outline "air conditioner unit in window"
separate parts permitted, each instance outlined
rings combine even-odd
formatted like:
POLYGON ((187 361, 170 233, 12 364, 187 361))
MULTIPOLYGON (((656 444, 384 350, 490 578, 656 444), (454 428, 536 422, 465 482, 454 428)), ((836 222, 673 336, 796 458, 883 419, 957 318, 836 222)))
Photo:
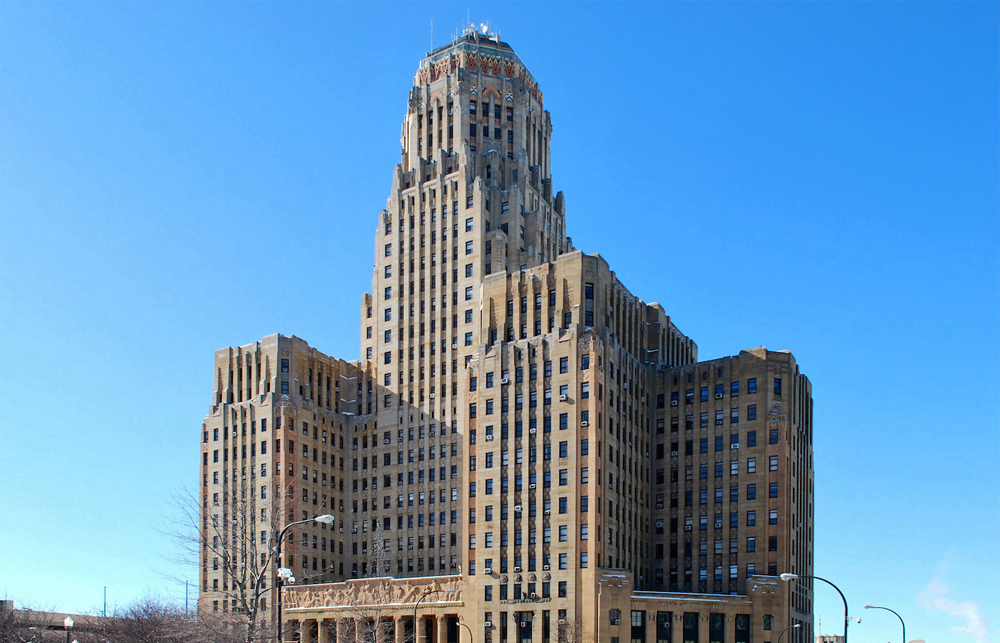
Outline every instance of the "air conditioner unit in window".
POLYGON ((485 568, 484 570, 484 574, 489 575, 491 575, 493 572, 492 568, 485 568))
POLYGON ((544 515, 551 515, 551 511, 550 509, 546 509, 545 511, 544 509, 544 515))
POLYGON ((671 400, 670 402, 670 406, 677 406, 678 404, 678 400, 671 400))
POLYGON ((662 527, 664 526, 664 522, 661 520, 659 520, 655 522, 655 526, 658 527, 662 527))
POLYGON ((537 429, 535 428, 529 428, 529 434, 535 434, 537 433, 537 429))
POLYGON ((690 525, 685 525, 684 528, 685 531, 690 531, 692 530, 692 526, 690 525))
POLYGON ((558 622, 560 624, 566 624, 566 619, 559 619, 558 622))
POLYGON ((722 522, 716 522, 715 524, 715 528, 718 529, 722 528, 722 522))
POLYGON ((435 398, 435 394, 433 393, 429 393, 429 399, 433 399, 435 398))
POLYGON ((450 567, 453 569, 457 567, 457 563, 454 563, 454 562, 450 564, 450 567))
POLYGON ((646 396, 641 396, 641 402, 645 403, 646 401, 646 396))
POLYGON ((340 530, 339 528, 340 533, 343 533, 344 531, 344 527, 340 527, 340 530))
POLYGON ((585 420, 583 420, 580 422, 580 426, 583 427, 588 427, 589 425, 589 421, 585 420))
POLYGON ((739 443, 733 443, 730 448, 733 450, 739 449, 739 443))
POLYGON ((514 507, 514 511, 518 513, 522 512, 522 505, 515 505, 514 507))
POLYGON ((403 437, 398 437, 398 442, 401 443, 404 441, 403 437))
POLYGON ((485 437, 486 441, 492 441, 494 440, 494 436, 490 434, 485 437))
POLYGON ((413 549, 413 545, 411 544, 409 545, 408 545, 407 549, 411 550, 413 549))
POLYGON ((567 401, 568 397, 568 395, 566 394, 560 394, 559 396, 559 400, 560 402, 564 402, 567 401))
POLYGON ((352 532, 354 534, 358 533, 358 529, 353 527, 352 532))
POLYGON ((500 384, 503 385, 508 385, 509 383, 509 378, 507 377, 503 377, 502 379, 501 377, 500 384))
POLYGON ((357 444, 353 444, 352 447, 353 450, 357 450, 358 449, 358 445, 357 444))
POLYGON ((611 625, 619 625, 620 623, 620 619, 612 619, 611 625))
POLYGON ((516 565, 513 569, 514 572, 517 573, 521 572, 521 567, 517 566, 516 565))
POLYGON ((391 439, 389 438, 385 438, 384 441, 385 444, 389 444, 391 443, 391 439))
POLYGON ((716 393, 715 395, 715 399, 723 399, 723 394, 721 393, 716 393))
POLYGON ((660 502, 658 504, 657 502, 655 506, 657 509, 661 509, 664 507, 664 503, 660 502))
POLYGON ((455 343, 453 343, 452 346, 453 349, 457 349, 458 346, 457 342, 455 343))
POLYGON ((623 383, 623 388, 626 389, 630 388, 629 387, 628 381, 623 383))
POLYGON ((547 571, 550 570, 550 565, 543 565, 543 571, 547 571))
POLYGON ((533 599, 534 599, 538 596, 537 595, 535 592, 531 592, 530 594, 530 598, 533 599))
POLYGON ((530 485, 529 483, 529 489, 534 489, 536 488, 536 484, 535 483, 531 483, 530 485))
POLYGON ((715 422, 716 425, 721 425, 723 424, 723 420, 721 419, 717 419, 715 422))
POLYGON ((670 457, 677 457, 678 455, 678 451, 671 451, 670 455, 672 456, 670 457))
POLYGON ((488 628, 492 627, 492 622, 490 621, 485 621, 484 624, 485 627, 488 628))

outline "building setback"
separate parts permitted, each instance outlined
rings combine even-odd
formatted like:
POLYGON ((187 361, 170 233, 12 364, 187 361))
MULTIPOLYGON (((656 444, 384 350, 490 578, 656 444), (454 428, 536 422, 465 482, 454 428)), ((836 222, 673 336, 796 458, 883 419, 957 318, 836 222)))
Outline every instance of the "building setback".
MULTIPOLYGON (((285 590, 286 640, 342 640, 353 620, 343 599, 364 587, 373 535, 379 535, 402 609, 387 625, 389 636, 412 636, 412 607, 424 589, 452 588, 448 596, 421 602, 421 631, 439 643, 459 641, 460 623, 488 643, 549 643, 558 639, 606 643, 772 642, 786 625, 802 623, 782 640, 813 640, 811 582, 785 583, 775 577, 782 572, 812 575, 813 537, 812 385, 789 352, 752 348, 734 356, 699 362, 697 348, 657 303, 647 304, 629 291, 601 256, 576 250, 566 232, 563 194, 552 192, 549 149, 552 126, 539 86, 512 49, 496 37, 471 30, 421 60, 408 101, 391 193, 378 219, 372 292, 361 297, 361 359, 349 362, 326 356, 296 337, 272 335, 252 344, 216 351, 214 401, 202 429, 203 524, 233 524, 247 543, 268 543, 283 524, 329 512, 336 522, 295 527, 285 538, 281 566, 291 569, 300 584, 285 590)), ((231 584, 217 555, 203 549, 200 609, 232 611, 231 584)))

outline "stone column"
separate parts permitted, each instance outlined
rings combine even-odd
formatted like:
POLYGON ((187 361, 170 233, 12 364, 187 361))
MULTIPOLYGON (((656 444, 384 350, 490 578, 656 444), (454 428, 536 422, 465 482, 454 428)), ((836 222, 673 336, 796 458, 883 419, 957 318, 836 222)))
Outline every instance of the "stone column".
POLYGON ((327 628, 326 619, 317 619, 317 643, 329 643, 329 638, 327 628))
POLYGON ((405 643, 405 621, 399 616, 394 617, 394 639, 393 643, 405 643))
POLYGON ((312 625, 314 621, 311 619, 306 619, 301 621, 301 635, 300 639, 301 643, 315 643, 312 637, 312 625))
POLYGON ((348 640, 347 625, 347 620, 339 618, 335 620, 335 626, 336 633, 337 643, 344 643, 348 640))
POLYGON ((447 617, 438 615, 434 617, 433 621, 434 623, 434 636, 433 643, 447 643, 447 617))

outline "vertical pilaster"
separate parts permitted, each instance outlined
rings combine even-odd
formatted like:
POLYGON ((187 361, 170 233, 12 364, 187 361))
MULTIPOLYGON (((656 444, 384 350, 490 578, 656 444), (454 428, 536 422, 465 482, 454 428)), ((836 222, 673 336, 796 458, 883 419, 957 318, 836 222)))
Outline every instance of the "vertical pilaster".
POLYGON ((401 617, 397 616, 394 620, 394 639, 393 643, 405 643, 405 621, 401 617))

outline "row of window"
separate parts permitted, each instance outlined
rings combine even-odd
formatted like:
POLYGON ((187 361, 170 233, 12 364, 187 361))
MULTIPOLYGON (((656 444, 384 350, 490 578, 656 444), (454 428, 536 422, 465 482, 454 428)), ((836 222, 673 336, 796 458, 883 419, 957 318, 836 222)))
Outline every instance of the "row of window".
MULTIPOLYGON (((757 392, 757 378, 748 378, 747 383, 746 390, 748 394, 753 394, 757 392)), ((733 381, 730 385, 730 397, 738 397, 740 394, 740 381, 733 381)), ((702 386, 700 389, 699 401, 704 402, 709 402, 709 386, 702 386)), ((782 378, 773 378, 773 391, 775 395, 781 395, 782 385, 782 378)), ((717 384, 714 388, 714 395, 715 399, 724 399, 724 384, 717 384)), ((694 389, 687 389, 685 392, 685 404, 693 404, 695 400, 695 393, 694 389)), ((680 391, 671 392, 670 406, 677 406, 679 402, 680 391)), ((657 408, 664 408, 665 401, 663 395, 659 395, 657 401, 657 408)))

